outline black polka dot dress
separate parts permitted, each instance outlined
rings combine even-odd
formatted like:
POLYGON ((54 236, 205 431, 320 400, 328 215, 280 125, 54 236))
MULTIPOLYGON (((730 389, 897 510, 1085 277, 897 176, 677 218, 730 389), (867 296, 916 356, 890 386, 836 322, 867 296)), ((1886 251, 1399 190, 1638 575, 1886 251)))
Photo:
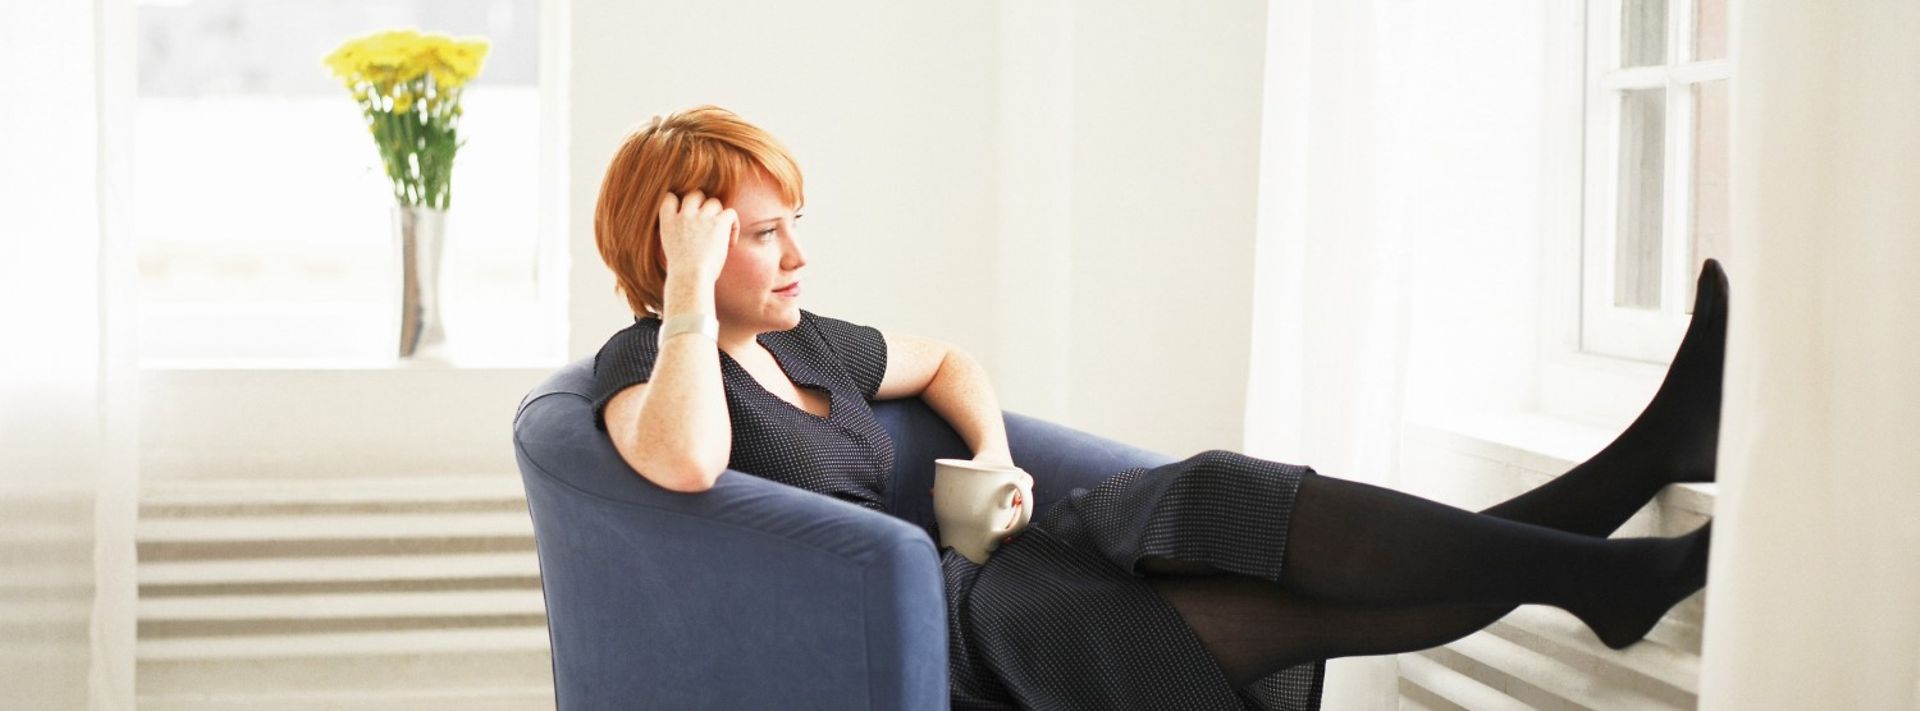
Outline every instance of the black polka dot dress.
MULTIPOLYGON (((1128 469, 1051 506, 1045 514, 978 566, 948 547, 940 550, 946 589, 952 705, 953 710, 1206 709, 1318 709, 1325 663, 1307 664, 1281 671, 1248 688, 1235 689, 1177 612, 1148 587, 1134 565, 1145 555, 1206 563, 1227 571, 1277 580, 1282 563, 1288 514, 1305 467, 1278 464, 1215 449, 1162 467, 1128 469)), ((720 351, 722 381, 734 437, 728 467, 885 512, 894 455, 892 443, 868 406, 885 372, 887 349, 879 330, 802 311, 801 323, 790 330, 757 337, 796 385, 828 393, 832 407, 826 417, 815 416, 767 391, 729 355, 720 351)), ((604 429, 604 406, 620 390, 650 378, 661 320, 649 316, 614 334, 595 357, 595 423, 604 429)))

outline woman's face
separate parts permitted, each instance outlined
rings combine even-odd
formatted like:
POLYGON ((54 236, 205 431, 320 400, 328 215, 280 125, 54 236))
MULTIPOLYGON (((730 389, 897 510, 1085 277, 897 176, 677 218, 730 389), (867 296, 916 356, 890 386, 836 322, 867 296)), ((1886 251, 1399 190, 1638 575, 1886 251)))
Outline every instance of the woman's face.
POLYGON ((715 300, 718 319, 729 326, 758 333, 789 330, 799 324, 800 269, 807 263, 798 243, 796 223, 800 215, 798 207, 783 203, 776 185, 765 172, 756 172, 753 178, 740 185, 726 206, 734 210, 740 224, 739 236, 730 249, 716 284, 715 300), (775 291, 790 286, 789 291, 775 291))

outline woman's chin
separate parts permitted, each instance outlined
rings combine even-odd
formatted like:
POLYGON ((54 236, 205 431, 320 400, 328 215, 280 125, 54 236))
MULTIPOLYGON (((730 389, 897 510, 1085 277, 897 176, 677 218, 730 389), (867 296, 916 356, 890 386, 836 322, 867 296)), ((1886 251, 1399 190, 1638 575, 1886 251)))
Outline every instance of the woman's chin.
POLYGON ((779 330, 787 330, 798 326, 800 319, 800 308, 797 302, 789 300, 778 308, 771 318, 782 326, 779 330))

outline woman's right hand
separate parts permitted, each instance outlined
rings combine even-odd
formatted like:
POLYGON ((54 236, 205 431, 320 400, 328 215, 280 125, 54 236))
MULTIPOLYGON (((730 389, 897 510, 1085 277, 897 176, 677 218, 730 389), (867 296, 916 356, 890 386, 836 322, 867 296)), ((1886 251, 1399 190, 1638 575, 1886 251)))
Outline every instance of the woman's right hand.
POLYGON ((717 280, 731 246, 738 236, 738 217, 733 209, 723 207, 719 199, 705 196, 700 190, 694 190, 683 197, 670 192, 663 197, 659 212, 659 225, 669 278, 695 278, 709 285, 717 280))

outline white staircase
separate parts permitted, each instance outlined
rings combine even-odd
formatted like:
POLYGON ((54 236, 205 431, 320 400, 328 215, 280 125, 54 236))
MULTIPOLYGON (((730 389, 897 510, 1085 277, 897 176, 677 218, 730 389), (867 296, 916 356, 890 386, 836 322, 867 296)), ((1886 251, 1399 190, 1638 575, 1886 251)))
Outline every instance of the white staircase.
POLYGON ((140 591, 137 692, 142 711, 256 709, 536 710, 554 708, 548 643, 531 527, 518 477, 500 475, 387 480, 158 482, 143 492, 138 537, 140 591))

